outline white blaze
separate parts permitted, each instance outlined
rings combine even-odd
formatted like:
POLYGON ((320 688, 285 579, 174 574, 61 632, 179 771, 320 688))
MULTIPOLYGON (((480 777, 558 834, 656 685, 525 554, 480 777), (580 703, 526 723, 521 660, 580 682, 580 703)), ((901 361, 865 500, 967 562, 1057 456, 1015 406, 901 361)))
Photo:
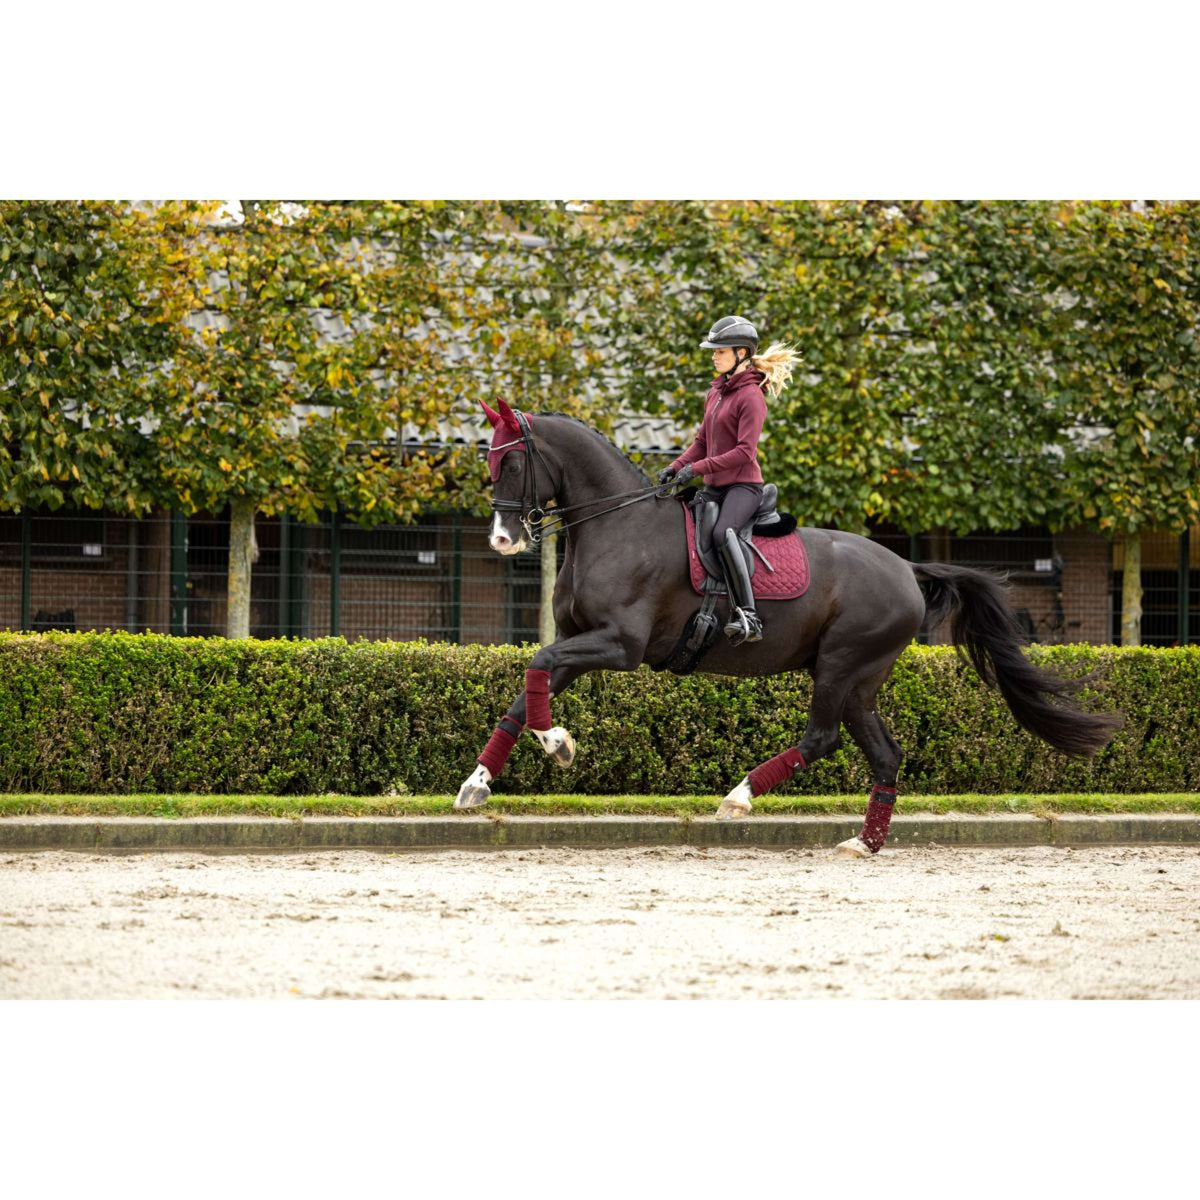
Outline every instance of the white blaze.
POLYGON ((525 547, 523 533, 518 533, 515 539, 510 531, 504 524, 501 513, 495 512, 493 518, 493 522, 489 538, 489 543, 492 549, 506 555, 511 555, 521 552, 525 547), (504 543, 497 540, 504 539, 504 543))

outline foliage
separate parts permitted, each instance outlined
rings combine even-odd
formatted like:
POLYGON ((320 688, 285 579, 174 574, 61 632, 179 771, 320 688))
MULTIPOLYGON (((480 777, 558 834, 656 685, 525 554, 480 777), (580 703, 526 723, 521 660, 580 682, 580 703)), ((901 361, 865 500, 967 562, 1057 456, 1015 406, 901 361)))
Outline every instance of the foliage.
POLYGON ((243 203, 239 220, 208 204, 1 204, 0 330, 5 381, 15 401, 4 415, 3 504, 81 503, 141 512, 154 500, 213 512, 236 500, 307 519, 337 506, 360 521, 408 520, 427 505, 483 511, 486 475, 472 450, 437 444, 446 418, 498 394, 525 408, 571 412, 609 432, 619 410, 672 414, 687 429, 700 422, 709 358, 696 344, 716 315, 744 311, 767 339, 794 342, 805 364, 769 414, 761 456, 786 505, 813 523, 855 528, 884 519, 908 529, 975 529, 1086 522, 1107 533, 1153 524, 1177 528, 1200 512, 1200 449, 1192 427, 1198 382, 1196 253, 1200 205, 1018 202, 607 201, 243 203), (385 443, 397 428, 407 449, 385 443))
MULTIPOLYGON (((446 794, 468 775, 495 722, 521 687, 532 649, 385 643, 227 641, 113 634, 0 635, 0 791, 94 793, 446 794)), ((1030 657, 1058 672, 1091 679, 1080 696, 1085 707, 1124 710, 1127 726, 1092 763, 1069 760, 1017 728, 1004 704, 946 647, 912 647, 902 657, 880 697, 880 709, 905 751, 900 790, 917 794, 1200 791, 1200 651, 1072 647, 1032 648, 1030 657)), ((553 766, 530 737, 520 739, 496 792, 721 795, 753 766, 799 740, 812 688, 806 675, 740 680, 697 675, 682 681, 642 671, 586 675, 554 702, 556 720, 572 730, 580 745, 577 765, 566 773, 553 766)), ((847 738, 846 745, 780 790, 779 795, 842 795, 868 788, 866 760, 847 738)))
POLYGON ((890 520, 912 530, 948 525, 961 528, 1004 527, 1048 517, 1043 450, 1055 435, 1044 404, 1045 372, 1030 330, 1044 301, 1030 282, 1047 206, 844 202, 760 202, 599 206, 599 218, 614 255, 636 266, 625 279, 630 294, 613 332, 630 385, 628 403, 652 411, 668 410, 698 425, 708 380, 708 358, 694 346, 713 318, 739 311, 755 321, 764 340, 792 342, 803 355, 804 367, 771 407, 759 452, 764 471, 779 487, 783 503, 811 523, 862 529, 869 521, 890 520))
POLYGON ((884 514, 911 531, 949 527, 962 535, 974 530, 1053 525, 1062 513, 1053 483, 1059 462, 1054 449, 1061 431, 1054 405, 1048 401, 1054 382, 1045 357, 1044 334, 1049 297, 1039 285, 1038 270, 1056 227, 1052 207, 1042 203, 930 203, 907 207, 893 219, 909 226, 897 268, 903 278, 900 318, 889 332, 890 344, 880 346, 879 378, 892 395, 890 410, 901 414, 901 451, 888 474, 884 514))
POLYGON ((857 528, 887 519, 906 529, 1010 529, 1026 524, 1060 527, 1086 522, 1104 531, 1133 521, 1178 527, 1197 513, 1199 445, 1193 431, 1197 375, 1197 204, 1156 205, 1139 214, 1128 205, 1033 202, 802 202, 599 205, 614 252, 637 267, 629 273, 630 303, 613 328, 631 384, 627 403, 699 423, 708 362, 693 346, 714 317, 736 310, 754 319, 764 339, 795 342, 805 367, 771 408, 759 456, 785 503, 811 523, 857 528), (1080 436, 1099 427, 1114 431, 1107 441, 1080 436))
POLYGON ((433 430, 454 404, 453 383, 425 365, 443 355, 454 303, 441 280, 442 261, 429 247, 447 247, 455 228, 454 212, 440 203, 285 203, 243 201, 241 221, 221 217, 213 205, 168 205, 159 210, 165 236, 172 236, 183 260, 191 320, 178 328, 172 366, 156 395, 156 459, 163 480, 182 511, 215 511, 242 499, 262 513, 287 512, 312 522, 325 510, 339 508, 363 522, 409 519, 446 486, 445 472, 426 456, 408 462, 384 441, 393 430, 433 430))
POLYGON ((157 482, 140 422, 160 365, 171 353, 171 327, 181 313, 155 281, 160 276, 153 238, 147 237, 147 213, 123 204, 0 201, 0 381, 5 393, 0 409, 0 509, 90 507, 141 515, 154 503, 157 482))
POLYGON ((1065 453, 1064 501, 1069 518, 1111 535, 1161 527, 1177 533, 1200 518, 1200 427, 1196 421, 1200 384, 1200 203, 1155 204, 1140 212, 1115 203, 1085 205, 1068 211, 1058 253, 1044 257, 1044 287, 1055 286, 1058 299, 1052 344, 1057 385, 1055 400, 1066 435, 1060 443, 1065 453))

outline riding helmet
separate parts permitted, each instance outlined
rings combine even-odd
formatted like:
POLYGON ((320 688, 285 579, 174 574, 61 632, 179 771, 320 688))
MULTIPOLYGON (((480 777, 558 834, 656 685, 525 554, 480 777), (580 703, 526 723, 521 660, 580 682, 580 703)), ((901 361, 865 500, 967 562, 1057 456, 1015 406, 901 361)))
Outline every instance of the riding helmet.
POLYGON ((700 343, 700 348, 713 349, 731 347, 746 347, 752 354, 756 351, 759 339, 756 329, 745 317, 732 315, 721 318, 710 329, 706 340, 700 343))

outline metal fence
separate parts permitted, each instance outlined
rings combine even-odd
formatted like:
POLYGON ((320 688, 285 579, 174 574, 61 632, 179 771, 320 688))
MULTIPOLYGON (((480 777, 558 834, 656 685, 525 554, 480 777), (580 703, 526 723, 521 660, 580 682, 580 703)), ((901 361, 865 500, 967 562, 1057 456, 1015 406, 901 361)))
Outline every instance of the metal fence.
MULTIPOLYGON (((257 557, 253 567, 251 635, 260 638, 340 635, 350 639, 432 640, 493 644, 539 640, 540 562, 536 553, 504 558, 487 546, 487 521, 458 514, 430 514, 415 525, 366 528, 333 518, 312 526, 284 517, 256 522, 257 557)), ((189 518, 168 514, 137 520, 106 514, 62 511, 0 516, 0 628, 149 631, 194 636, 224 635, 229 527, 227 516, 189 518)), ((913 536, 883 527, 873 537, 904 558, 998 568, 1008 573, 1012 602, 1031 641, 1109 643, 1119 639, 1121 548, 1085 531, 1062 535, 1038 530, 954 537, 942 533, 913 536)), ((1143 642, 1156 646, 1195 642, 1200 635, 1200 566, 1200 529, 1188 538, 1167 534, 1145 535, 1143 542, 1143 642)), ((930 641, 945 640, 944 632, 934 631, 930 641)))

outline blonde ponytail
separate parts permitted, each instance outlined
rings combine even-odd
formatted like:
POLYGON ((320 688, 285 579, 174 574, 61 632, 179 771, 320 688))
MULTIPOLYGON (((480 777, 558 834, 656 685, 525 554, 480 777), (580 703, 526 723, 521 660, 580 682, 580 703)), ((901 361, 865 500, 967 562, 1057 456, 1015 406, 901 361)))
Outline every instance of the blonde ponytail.
POLYGON ((765 383, 769 395, 772 399, 776 398, 790 380, 794 369, 802 360, 792 347, 781 343, 773 343, 763 353, 753 356, 750 361, 752 366, 766 376, 765 383))

